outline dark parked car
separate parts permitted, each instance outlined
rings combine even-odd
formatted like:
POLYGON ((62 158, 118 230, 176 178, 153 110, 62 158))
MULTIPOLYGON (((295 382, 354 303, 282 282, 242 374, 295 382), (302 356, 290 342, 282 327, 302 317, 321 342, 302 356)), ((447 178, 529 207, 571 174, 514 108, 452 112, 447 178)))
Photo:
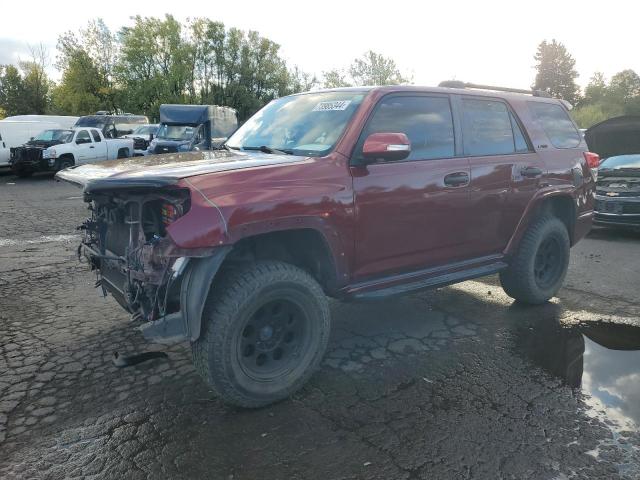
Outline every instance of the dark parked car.
POLYGON ((603 158, 598 171, 598 176, 594 222, 599 225, 606 226, 629 227, 640 228, 640 116, 621 116, 604 121, 588 129, 585 134, 585 138, 591 150, 598 153, 603 158))
POLYGON ((592 224, 597 155, 591 154, 562 102, 535 93, 527 95, 449 83, 459 88, 384 87, 339 89, 299 94, 274 100, 245 123, 223 146, 224 150, 150 156, 143 162, 106 162, 60 172, 57 177, 81 185, 92 216, 85 222, 82 250, 100 276, 102 285, 140 324, 145 337, 156 340, 190 340, 196 369, 226 402, 247 407, 258 407, 285 398, 304 384, 320 362, 329 338, 330 318, 327 296, 343 299, 375 299, 497 273, 507 294, 524 303, 539 304, 553 297, 563 284, 569 260, 569 249, 587 233, 592 224))
POLYGON ((596 195, 595 216, 594 221, 597 225, 632 227, 640 227, 640 154, 635 155, 625 155, 610 157, 601 162, 599 169, 596 195))

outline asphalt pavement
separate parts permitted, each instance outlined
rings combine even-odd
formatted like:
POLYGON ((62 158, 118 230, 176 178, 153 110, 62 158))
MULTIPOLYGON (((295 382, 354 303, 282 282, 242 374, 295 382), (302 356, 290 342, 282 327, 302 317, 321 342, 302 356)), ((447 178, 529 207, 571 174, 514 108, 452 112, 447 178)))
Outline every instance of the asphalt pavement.
POLYGON ((596 229, 574 248, 566 285, 552 302, 535 308, 513 304, 493 277, 373 303, 332 303, 332 339, 321 369, 295 397, 258 411, 226 407, 213 395, 191 366, 189 345, 165 347, 146 344, 117 303, 94 288, 95 277, 75 256, 79 236, 74 229, 87 214, 78 188, 38 175, 26 180, 0 174, 0 479, 114 478, 123 479, 467 479, 640 479, 640 335, 640 233, 596 229), (122 354, 165 350, 169 355, 120 370, 110 362, 114 350, 122 354))

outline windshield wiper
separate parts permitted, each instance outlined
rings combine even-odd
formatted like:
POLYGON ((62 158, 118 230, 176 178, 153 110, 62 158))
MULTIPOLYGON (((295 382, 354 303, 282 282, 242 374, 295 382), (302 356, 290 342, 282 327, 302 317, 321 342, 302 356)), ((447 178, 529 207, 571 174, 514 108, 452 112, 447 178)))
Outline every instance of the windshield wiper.
POLYGON ((231 151, 235 150, 237 151, 241 149, 238 147, 231 147, 225 143, 224 143, 220 145, 215 149, 221 150, 224 149, 224 150, 231 151))
POLYGON ((260 151, 264 153, 271 154, 279 154, 292 155, 293 151, 288 149, 284 150, 276 149, 263 145, 258 147, 250 146, 243 146, 241 150, 247 150, 260 151))

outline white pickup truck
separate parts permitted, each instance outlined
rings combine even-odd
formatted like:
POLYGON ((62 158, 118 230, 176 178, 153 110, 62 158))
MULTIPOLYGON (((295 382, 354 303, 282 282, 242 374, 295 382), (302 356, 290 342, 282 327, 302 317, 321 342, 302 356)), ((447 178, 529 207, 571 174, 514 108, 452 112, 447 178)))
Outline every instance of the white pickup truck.
POLYGON ((57 129, 45 130, 20 147, 12 148, 9 162, 13 172, 22 177, 28 176, 37 171, 58 171, 71 166, 133 156, 134 150, 134 143, 132 139, 106 139, 99 128, 75 128, 73 129, 57 129))

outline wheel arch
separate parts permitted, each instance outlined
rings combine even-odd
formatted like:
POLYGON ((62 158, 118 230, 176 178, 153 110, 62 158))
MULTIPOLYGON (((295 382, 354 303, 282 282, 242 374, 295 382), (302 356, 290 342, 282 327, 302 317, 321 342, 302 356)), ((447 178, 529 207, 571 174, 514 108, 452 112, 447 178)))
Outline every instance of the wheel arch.
POLYGON ((209 257, 191 258, 180 285, 180 308, 185 328, 186 337, 193 341, 199 339, 202 329, 202 314, 211 287, 224 270, 263 260, 276 260, 288 263, 298 267, 310 274, 320 285, 326 294, 330 295, 338 291, 339 275, 332 251, 325 237, 320 231, 309 228, 277 231, 247 236, 230 245, 221 246, 215 249, 214 254, 209 257))
POLYGON ((57 158, 56 162, 57 164, 56 169, 59 170, 62 162, 64 160, 71 160, 72 164, 72 166, 76 165, 75 158, 73 154, 74 153, 63 153, 57 158))
POLYGON ((504 252, 507 256, 515 253, 526 230, 530 224, 542 215, 551 214, 555 216, 561 220, 567 229, 572 247, 575 243, 575 238, 574 233, 577 211, 573 194, 573 190, 565 189, 567 190, 557 190, 542 192, 533 199, 527 207, 514 233, 506 247, 504 252))
POLYGON ((233 248, 225 260, 225 263, 267 260, 277 260, 292 264, 306 271, 320 284, 325 292, 329 294, 336 291, 340 282, 340 269, 331 247, 324 233, 314 228, 299 228, 295 229, 279 230, 245 236, 234 243, 233 248))

